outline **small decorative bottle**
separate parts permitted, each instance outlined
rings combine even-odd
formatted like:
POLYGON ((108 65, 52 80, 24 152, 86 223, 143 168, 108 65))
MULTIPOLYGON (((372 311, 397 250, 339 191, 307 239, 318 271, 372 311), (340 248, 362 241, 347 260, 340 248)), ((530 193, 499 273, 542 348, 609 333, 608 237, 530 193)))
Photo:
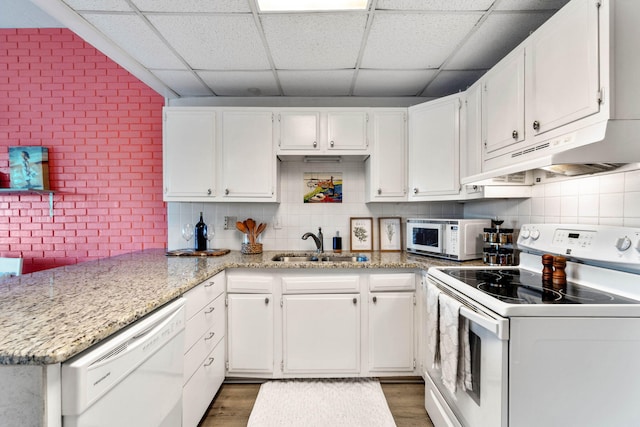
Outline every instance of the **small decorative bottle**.
POLYGON ((323 234, 320 226, 319 228, 318 234, 317 236, 320 242, 320 252, 324 252, 324 247, 323 234))
POLYGON ((198 222, 195 227, 195 251, 206 251, 207 247, 207 226, 203 220, 203 215, 200 211, 200 217, 198 222))
POLYGON ((336 234, 334 238, 333 236, 333 251, 338 253, 342 252, 342 239, 339 235, 339 231, 336 231, 336 234))

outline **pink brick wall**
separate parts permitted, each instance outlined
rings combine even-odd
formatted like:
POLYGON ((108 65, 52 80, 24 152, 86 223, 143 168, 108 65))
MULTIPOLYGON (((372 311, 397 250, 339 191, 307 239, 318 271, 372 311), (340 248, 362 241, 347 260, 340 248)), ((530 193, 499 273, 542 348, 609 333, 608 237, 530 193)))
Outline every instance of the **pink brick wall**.
POLYGON ((48 196, 0 194, 0 256, 23 256, 25 273, 148 248, 164 248, 167 241, 166 206, 162 199, 162 114, 163 98, 125 70, 67 29, 0 29, 0 187, 9 188, 8 147, 25 145, 49 147, 50 187, 57 192, 54 196, 54 217, 49 216, 48 196))

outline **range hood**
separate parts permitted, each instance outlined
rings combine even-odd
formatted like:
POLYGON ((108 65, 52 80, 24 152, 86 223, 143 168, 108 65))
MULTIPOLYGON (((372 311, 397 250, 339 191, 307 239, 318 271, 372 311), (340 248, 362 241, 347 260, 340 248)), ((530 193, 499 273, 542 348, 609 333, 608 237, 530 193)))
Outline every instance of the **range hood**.
POLYGON ((510 164, 490 171, 467 177, 461 180, 463 184, 487 184, 487 181, 499 176, 540 169, 567 177, 604 172, 614 170, 626 164, 640 162, 640 120, 605 120, 529 147, 522 150, 509 153, 502 156, 508 156, 510 164))

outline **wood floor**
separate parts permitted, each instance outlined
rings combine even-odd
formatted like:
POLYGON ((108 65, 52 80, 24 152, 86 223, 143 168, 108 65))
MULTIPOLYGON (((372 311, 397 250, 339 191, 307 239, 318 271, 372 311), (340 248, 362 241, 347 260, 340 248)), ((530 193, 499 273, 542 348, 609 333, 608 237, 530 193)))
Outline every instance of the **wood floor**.
MULTIPOLYGON (((198 427, 242 427, 246 426, 261 384, 229 384, 225 383, 222 386, 198 427)), ((382 388, 395 421, 398 427, 433 427, 424 407, 424 384, 418 383, 382 383, 382 388)))

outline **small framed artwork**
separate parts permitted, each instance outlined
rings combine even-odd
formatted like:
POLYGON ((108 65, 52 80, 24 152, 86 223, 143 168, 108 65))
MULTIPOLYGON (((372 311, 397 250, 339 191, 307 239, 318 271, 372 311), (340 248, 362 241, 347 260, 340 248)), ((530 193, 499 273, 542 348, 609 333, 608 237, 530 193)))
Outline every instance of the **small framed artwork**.
POLYGON ((366 252, 373 251, 373 218, 367 217, 356 218, 352 217, 350 220, 350 249, 352 252, 362 251, 366 252))
POLYGON ((401 251, 401 217, 381 217, 379 220, 379 246, 381 252, 397 252, 401 251))

